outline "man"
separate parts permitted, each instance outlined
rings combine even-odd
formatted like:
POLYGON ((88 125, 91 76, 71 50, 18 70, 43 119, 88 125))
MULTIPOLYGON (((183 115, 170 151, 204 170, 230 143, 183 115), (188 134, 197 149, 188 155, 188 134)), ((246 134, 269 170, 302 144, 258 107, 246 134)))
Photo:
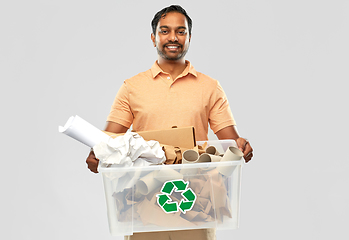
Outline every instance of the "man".
MULTIPOLYGON (((208 128, 208 123, 219 139, 235 139, 238 146, 243 152, 245 161, 250 161, 253 155, 253 150, 249 142, 245 139, 240 137, 236 129, 235 122, 231 113, 229 105, 223 90, 217 81, 195 70, 189 61, 184 60, 188 50, 191 38, 192 21, 184 9, 179 6, 172 5, 158 12, 152 21, 153 32, 151 35, 151 39, 158 52, 158 59, 148 71, 139 74, 125 81, 123 85, 119 90, 113 104, 107 120, 106 131, 117 133, 125 133, 132 124, 135 131, 154 130, 170 128, 174 126, 194 126, 197 140, 207 140, 208 128)), ((215 239, 215 229, 199 229, 194 230, 144 233, 137 233, 124 239, 155 239, 159 240, 166 239, 196 240, 215 239)), ((90 170, 97 173, 98 161, 92 151, 86 161, 90 170)))

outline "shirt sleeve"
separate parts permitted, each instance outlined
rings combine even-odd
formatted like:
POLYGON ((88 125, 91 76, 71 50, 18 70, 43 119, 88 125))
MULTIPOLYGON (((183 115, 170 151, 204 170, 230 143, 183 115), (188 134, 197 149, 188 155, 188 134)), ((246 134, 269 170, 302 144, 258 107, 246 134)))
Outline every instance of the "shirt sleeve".
POLYGON ((114 122, 122 125, 128 128, 132 125, 133 121, 133 114, 131 110, 129 99, 129 94, 126 83, 123 83, 123 84, 120 88, 115 98, 113 103, 109 114, 107 118, 107 121, 114 122))
POLYGON ((212 107, 209 114, 209 123, 212 130, 215 133, 224 128, 232 125, 236 125, 236 123, 232 114, 229 104, 228 100, 223 89, 217 80, 217 87, 213 98, 212 99, 212 107))

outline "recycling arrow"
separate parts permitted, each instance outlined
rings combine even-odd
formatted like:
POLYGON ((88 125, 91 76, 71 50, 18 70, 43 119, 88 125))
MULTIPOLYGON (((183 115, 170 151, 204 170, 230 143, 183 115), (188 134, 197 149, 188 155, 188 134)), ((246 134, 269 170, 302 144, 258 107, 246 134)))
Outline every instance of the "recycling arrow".
POLYGON ((166 193, 171 195, 173 190, 174 190, 174 185, 173 183, 168 181, 169 182, 165 182, 161 190, 161 192, 166 193))
POLYGON ((164 211, 168 213, 174 212, 178 212, 178 204, 177 202, 169 203, 166 202, 163 207, 164 211))
POLYGON ((184 214, 192 209, 194 205, 196 200, 196 196, 192 189, 187 186, 189 186, 189 182, 185 182, 181 179, 177 179, 179 180, 166 181, 163 185, 161 189, 161 194, 156 195, 157 197, 157 201, 158 205, 162 208, 165 213, 171 213, 180 211, 184 214), (173 192, 173 191, 178 192, 180 192, 183 198, 180 202, 179 205, 176 201, 172 202, 170 196, 173 192))
POLYGON ((159 195, 158 200, 159 205, 163 206, 169 199, 170 201, 170 198, 165 194, 161 195, 159 195))
POLYGON ((177 181, 173 181, 173 183, 176 187, 178 191, 182 191, 186 189, 188 185, 189 184, 182 181, 184 180, 175 180, 177 181))

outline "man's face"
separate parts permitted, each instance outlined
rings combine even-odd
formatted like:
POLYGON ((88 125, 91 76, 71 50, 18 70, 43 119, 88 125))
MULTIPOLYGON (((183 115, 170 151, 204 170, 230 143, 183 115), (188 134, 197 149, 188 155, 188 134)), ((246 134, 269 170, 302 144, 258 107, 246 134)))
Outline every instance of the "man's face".
POLYGON ((190 38, 188 30, 188 26, 186 18, 183 14, 176 12, 171 12, 166 14, 166 16, 160 18, 156 31, 156 36, 152 35, 151 37, 154 45, 157 49, 159 56, 167 60, 178 60, 184 58, 188 50, 189 46, 190 38))

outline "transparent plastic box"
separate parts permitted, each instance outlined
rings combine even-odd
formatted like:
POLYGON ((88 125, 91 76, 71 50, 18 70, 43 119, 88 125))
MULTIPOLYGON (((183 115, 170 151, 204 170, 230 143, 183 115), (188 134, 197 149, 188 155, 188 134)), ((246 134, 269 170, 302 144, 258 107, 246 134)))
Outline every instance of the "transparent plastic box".
MULTIPOLYGON (((206 228, 214 228, 218 230, 238 228, 239 220, 241 175, 244 159, 236 161, 216 162, 187 164, 159 165, 144 167, 132 167, 100 166, 99 171, 103 177, 110 233, 114 236, 131 235, 136 232, 143 232, 197 229, 206 228)), ((228 146, 236 146, 235 141, 231 140, 219 140, 215 141, 206 141, 209 146, 215 146, 221 153, 225 152, 228 146)), ((200 145, 206 142, 196 142, 200 145)))

